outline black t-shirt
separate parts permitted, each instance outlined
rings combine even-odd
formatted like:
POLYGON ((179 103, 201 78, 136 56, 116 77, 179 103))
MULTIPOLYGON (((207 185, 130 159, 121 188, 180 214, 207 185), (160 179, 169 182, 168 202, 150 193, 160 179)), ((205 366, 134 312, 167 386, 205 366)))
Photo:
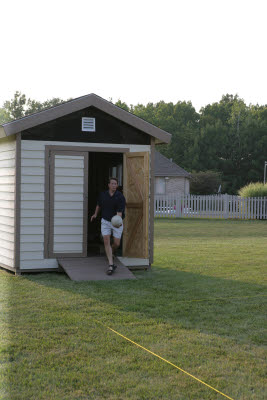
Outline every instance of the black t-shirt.
POLYGON ((97 203, 97 205, 101 207, 102 214, 102 218, 108 221, 111 221, 112 217, 118 213, 116 212, 122 212, 122 218, 126 217, 125 216, 125 199, 122 193, 116 190, 116 191, 111 197, 110 195, 108 190, 100 193, 97 203))

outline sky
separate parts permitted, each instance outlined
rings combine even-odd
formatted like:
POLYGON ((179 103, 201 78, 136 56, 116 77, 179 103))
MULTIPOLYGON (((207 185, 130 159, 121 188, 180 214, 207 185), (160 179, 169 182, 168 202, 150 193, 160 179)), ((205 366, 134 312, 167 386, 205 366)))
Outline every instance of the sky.
POLYGON ((7 100, 12 99, 16 90, 31 98, 42 102, 57 96, 65 100, 93 93, 114 102, 120 99, 128 104, 145 104, 162 100, 166 102, 191 101, 197 112, 203 106, 220 100, 223 94, 238 94, 248 104, 267 104, 267 54, 266 50, 267 28, 266 20, 267 4, 266 0, 112 0, 45 0, 9 0, 1 3, 0 46, 1 50, 0 77, 0 107, 7 100))

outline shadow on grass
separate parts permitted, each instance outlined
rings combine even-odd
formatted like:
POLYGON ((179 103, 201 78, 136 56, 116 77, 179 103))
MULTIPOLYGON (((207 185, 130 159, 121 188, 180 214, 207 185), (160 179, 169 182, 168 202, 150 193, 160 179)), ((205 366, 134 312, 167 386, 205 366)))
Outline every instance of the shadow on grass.
MULTIPOLYGON (((134 313, 133 320, 143 320, 152 319, 161 323, 175 324, 182 329, 198 330, 204 333, 214 334, 229 337, 235 341, 261 345, 264 337, 264 312, 266 301, 266 288, 262 285, 229 280, 221 278, 206 276, 187 272, 168 270, 164 268, 154 267, 152 271, 136 273, 137 280, 105 282, 72 282, 65 276, 61 274, 50 274, 24 275, 25 279, 39 286, 48 287, 52 289, 67 291, 74 295, 78 295, 102 305, 105 311, 105 305, 113 309, 112 314, 99 315, 100 319, 111 324, 116 322, 116 311, 119 322, 121 320, 120 315, 130 314, 134 313)), ((58 302, 60 308, 60 291, 58 297, 58 302)), ((88 310, 90 316, 90 306, 88 310)))

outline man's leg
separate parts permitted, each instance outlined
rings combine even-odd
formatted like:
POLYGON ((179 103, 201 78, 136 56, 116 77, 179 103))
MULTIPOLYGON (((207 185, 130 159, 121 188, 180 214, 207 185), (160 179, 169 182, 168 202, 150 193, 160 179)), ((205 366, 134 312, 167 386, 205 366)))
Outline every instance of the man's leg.
POLYGON ((113 237, 112 252, 114 256, 116 252, 116 250, 119 248, 120 244, 120 238, 113 237))
POLYGON ((109 265, 113 265, 112 249, 110 243, 110 235, 103 235, 104 244, 106 255, 108 259, 109 265))
POLYGON ((101 224, 101 231, 103 238, 105 250, 109 265, 107 272, 108 275, 112 275, 112 274, 116 268, 117 267, 113 265, 113 261, 112 250, 110 243, 111 231, 111 224, 110 222, 105 220, 102 217, 101 224))
POLYGON ((117 249, 119 248, 122 234, 123 232, 123 225, 122 225, 118 228, 113 227, 113 240, 112 249, 113 255, 115 254, 117 249))

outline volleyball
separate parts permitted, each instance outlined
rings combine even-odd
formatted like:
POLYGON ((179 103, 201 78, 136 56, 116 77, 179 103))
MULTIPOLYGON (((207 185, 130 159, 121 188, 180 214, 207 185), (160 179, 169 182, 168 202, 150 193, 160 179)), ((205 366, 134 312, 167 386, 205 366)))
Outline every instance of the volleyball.
POLYGON ((114 227, 119 228, 122 224, 122 218, 118 215, 116 215, 112 217, 111 222, 111 223, 114 227))

